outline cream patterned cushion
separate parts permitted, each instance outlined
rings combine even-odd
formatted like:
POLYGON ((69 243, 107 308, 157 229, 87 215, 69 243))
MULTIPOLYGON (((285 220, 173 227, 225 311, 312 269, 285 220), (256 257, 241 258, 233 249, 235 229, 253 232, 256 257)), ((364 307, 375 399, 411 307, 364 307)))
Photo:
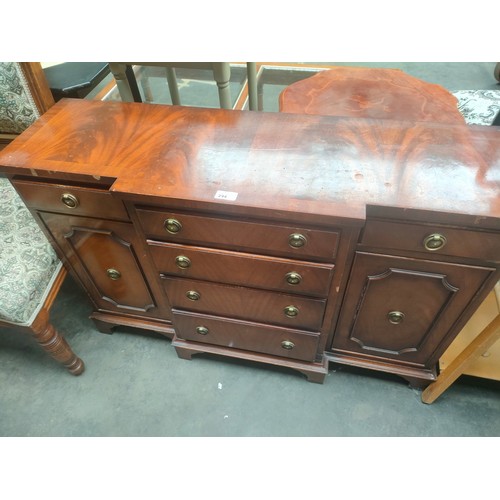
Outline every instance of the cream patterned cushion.
POLYGON ((40 115, 30 91, 24 75, 18 62, 0 62, 0 133, 11 133, 18 134, 25 130, 28 126, 36 120, 40 115))
POLYGON ((491 125, 500 109, 500 90, 460 90, 452 93, 458 100, 458 108, 464 117, 467 124, 476 125, 491 125))
POLYGON ((0 178, 0 321, 24 325, 30 325, 36 316, 46 297, 59 270, 61 264, 49 242, 37 224, 8 179, 0 178))

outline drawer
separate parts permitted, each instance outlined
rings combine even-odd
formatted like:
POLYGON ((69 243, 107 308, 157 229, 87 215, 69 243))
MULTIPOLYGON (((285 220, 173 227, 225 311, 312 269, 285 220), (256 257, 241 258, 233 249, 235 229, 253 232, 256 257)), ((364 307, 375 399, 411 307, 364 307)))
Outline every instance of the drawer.
POLYGON ((287 293, 321 296, 327 296, 334 268, 333 264, 323 264, 291 260, 222 250, 218 250, 148 241, 152 257, 159 272, 168 276, 174 276, 260 288, 283 291, 287 293))
POLYGON ((311 333, 259 324, 233 320, 205 315, 188 313, 173 310, 173 323, 177 336, 181 339, 224 347, 245 350, 310 362, 315 360, 320 335, 316 333, 311 333))
POLYGON ((137 215, 147 238, 177 243, 184 243, 223 248, 287 256, 294 258, 310 258, 331 261, 335 258, 340 238, 340 231, 325 231, 289 225, 279 225, 233 220, 174 212, 137 209, 137 215))
POLYGON ((321 328, 326 301, 299 296, 253 289, 178 278, 165 278, 164 284, 170 304, 174 308, 247 320, 257 322, 269 323, 282 326, 317 331, 321 328))
POLYGON ((105 219, 130 220, 122 202, 114 198, 110 192, 97 189, 71 186, 56 184, 47 184, 36 182, 13 180, 12 183, 18 191, 28 207, 43 211, 62 213, 95 217, 105 219))
POLYGON ((500 233, 495 233, 437 226, 399 223, 374 220, 370 220, 366 223, 361 242, 364 245, 371 247, 420 252, 427 254, 437 254, 478 259, 496 262, 500 260, 500 233), (427 245, 430 249, 426 248, 426 238, 431 239, 427 245))

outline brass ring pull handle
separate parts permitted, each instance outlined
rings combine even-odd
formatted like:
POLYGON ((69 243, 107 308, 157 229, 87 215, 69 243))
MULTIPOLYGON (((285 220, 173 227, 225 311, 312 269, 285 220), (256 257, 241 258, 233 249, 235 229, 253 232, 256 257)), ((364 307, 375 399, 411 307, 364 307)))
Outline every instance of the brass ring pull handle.
POLYGON ((112 268, 108 268, 106 272, 108 277, 112 280, 117 280, 121 278, 121 273, 117 270, 112 268))
POLYGON ((175 219, 171 218, 164 220, 164 227, 166 231, 172 234, 175 234, 181 231, 182 227, 182 223, 179 221, 175 219))
POLYGON ((186 292, 186 296, 189 300, 194 301, 196 301, 200 299, 201 297, 200 293, 196 291, 192 290, 186 292))
POLYGON ((284 307, 284 314, 288 317, 293 318, 299 315, 299 309, 296 307, 292 305, 291 305, 284 307))
POLYGON ((399 311, 392 311, 388 313, 388 319, 391 324, 395 324, 396 325, 401 324, 405 317, 405 314, 399 311))
POLYGON ((292 350, 295 346, 296 345, 292 342, 286 340, 281 342, 281 347, 284 349, 288 350, 292 350))
POLYGON ((184 269, 189 268, 191 265, 191 261, 188 257, 180 255, 181 256, 177 256, 175 260, 176 264, 179 268, 184 269))
POLYGON ((299 248, 305 246, 307 242, 307 238, 303 235, 298 233, 292 233, 294 234, 290 234, 288 239, 289 245, 293 248, 299 248))
POLYGON ((288 284, 293 285, 297 285, 301 283, 302 279, 301 275, 295 272, 290 272, 286 274, 285 278, 288 284))
POLYGON ((203 326, 199 326, 197 327, 196 328, 196 333, 200 335, 207 335, 209 332, 208 328, 207 328, 203 326))
POLYGON ((79 201, 77 197, 69 193, 66 193, 62 194, 61 199, 62 203, 68 208, 69 208, 73 209, 78 207, 79 205, 79 201))
POLYGON ((446 237, 438 233, 434 233, 426 237, 423 242, 425 249, 429 251, 435 251, 443 248, 447 241, 446 237))

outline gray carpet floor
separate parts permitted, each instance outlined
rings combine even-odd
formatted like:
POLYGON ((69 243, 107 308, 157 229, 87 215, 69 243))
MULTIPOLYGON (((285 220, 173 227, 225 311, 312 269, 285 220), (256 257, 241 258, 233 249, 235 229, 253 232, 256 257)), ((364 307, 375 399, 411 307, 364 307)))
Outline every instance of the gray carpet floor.
POLYGON ((498 384, 469 377, 460 379, 432 405, 424 405, 420 399, 420 391, 411 388, 399 377, 348 367, 332 366, 324 385, 308 383, 303 376, 292 370, 204 355, 196 356, 190 361, 179 359, 169 340, 118 327, 113 335, 99 334, 88 317, 92 309, 85 295, 68 277, 53 309, 53 322, 87 364, 83 376, 73 377, 46 355, 30 339, 11 330, 3 330, 0 340, 0 435, 6 436, 368 436, 500 436, 500 394, 498 384))

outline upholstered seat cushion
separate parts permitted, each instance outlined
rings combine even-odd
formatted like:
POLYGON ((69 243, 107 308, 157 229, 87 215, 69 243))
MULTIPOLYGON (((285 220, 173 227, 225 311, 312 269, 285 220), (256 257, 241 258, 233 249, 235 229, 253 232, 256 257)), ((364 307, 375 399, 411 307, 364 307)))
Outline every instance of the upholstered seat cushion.
POLYGON ((459 110, 464 117, 467 124, 476 125, 491 125, 500 110, 500 90, 492 90, 461 90, 453 92, 458 101, 457 105, 459 110))
POLYGON ((59 270, 61 264, 53 249, 19 196, 7 179, 0 178, 0 321, 18 324, 28 325, 32 323, 48 292, 59 270))
POLYGON ((7 133, 18 134, 22 132, 37 119, 40 115, 30 91, 24 75, 18 62, 0 62, 0 133, 7 133))

